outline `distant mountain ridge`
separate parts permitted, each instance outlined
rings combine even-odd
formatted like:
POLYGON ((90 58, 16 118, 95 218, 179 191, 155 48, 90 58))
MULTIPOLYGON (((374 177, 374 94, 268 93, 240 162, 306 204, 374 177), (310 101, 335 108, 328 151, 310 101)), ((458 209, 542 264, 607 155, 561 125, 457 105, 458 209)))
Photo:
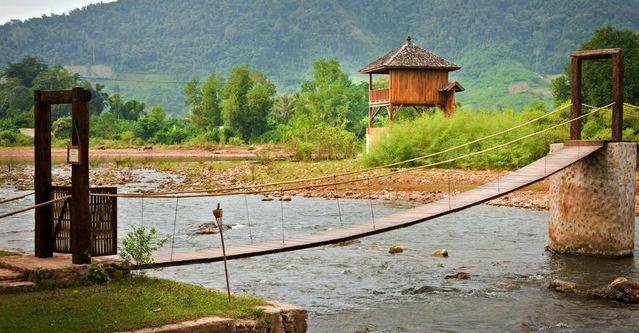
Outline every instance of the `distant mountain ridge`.
POLYGON ((211 72, 226 74, 232 67, 246 63, 265 73, 275 81, 281 91, 291 91, 309 74, 312 61, 319 57, 335 57, 347 72, 353 73, 387 51, 402 44, 406 35, 411 35, 415 43, 463 66, 457 75, 468 90, 460 96, 462 102, 478 106, 495 107, 520 106, 525 102, 544 95, 540 89, 548 88, 548 81, 542 76, 561 72, 569 51, 591 36, 594 29, 609 23, 618 28, 639 28, 639 0, 583 1, 541 1, 468 0, 434 1, 401 0, 389 2, 378 0, 257 1, 169 0, 121 0, 117 2, 91 5, 68 13, 0 25, 0 64, 34 53, 49 61, 72 66, 101 65, 113 72, 113 77, 130 81, 106 81, 108 88, 120 89, 123 93, 180 108, 179 100, 166 94, 176 94, 182 87, 176 84, 153 88, 151 84, 129 83, 137 78, 144 82, 149 76, 174 81, 188 80, 192 76, 202 77, 211 72))

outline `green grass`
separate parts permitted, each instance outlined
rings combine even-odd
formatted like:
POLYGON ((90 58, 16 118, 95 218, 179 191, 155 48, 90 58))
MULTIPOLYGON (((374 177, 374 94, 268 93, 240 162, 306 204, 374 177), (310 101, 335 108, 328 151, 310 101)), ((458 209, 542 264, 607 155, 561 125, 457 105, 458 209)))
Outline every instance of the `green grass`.
POLYGON ((125 278, 117 279, 106 285, 95 285, 17 293, 18 292, 0 294, 0 332, 105 332, 129 330, 151 326, 177 322, 211 315, 235 318, 256 318, 261 312, 258 306, 266 303, 258 298, 234 297, 231 307, 227 303, 225 293, 211 291, 201 287, 166 280, 140 276, 131 276, 125 278))
POLYGON ((8 251, 0 250, 0 258, 3 257, 5 257, 17 255, 17 253, 8 251))

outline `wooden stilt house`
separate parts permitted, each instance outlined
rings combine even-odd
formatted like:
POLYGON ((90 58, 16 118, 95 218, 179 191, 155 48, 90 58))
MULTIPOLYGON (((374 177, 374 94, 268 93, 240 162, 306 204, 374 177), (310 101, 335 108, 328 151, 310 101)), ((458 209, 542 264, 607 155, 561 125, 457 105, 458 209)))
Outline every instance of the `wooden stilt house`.
POLYGON ((392 50, 358 72, 364 74, 369 74, 369 115, 368 134, 373 136, 373 121, 382 109, 386 109, 391 123, 402 108, 409 106, 440 107, 448 116, 454 111, 455 93, 465 90, 458 82, 449 82, 448 72, 461 69, 461 67, 429 51, 425 50, 414 44, 409 36, 401 47, 392 50), (374 89, 373 84, 373 74, 388 75, 388 88, 374 89))

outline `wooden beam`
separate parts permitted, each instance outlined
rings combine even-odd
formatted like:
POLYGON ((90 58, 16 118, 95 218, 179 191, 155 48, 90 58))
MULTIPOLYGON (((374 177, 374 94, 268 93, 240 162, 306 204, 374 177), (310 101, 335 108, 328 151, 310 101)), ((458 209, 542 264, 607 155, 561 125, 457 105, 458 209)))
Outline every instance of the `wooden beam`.
POLYGON ((621 50, 612 56, 612 92, 614 104, 613 107, 611 129, 612 127, 611 141, 622 141, 623 121, 623 110, 624 94, 623 90, 624 84, 624 70, 623 53, 621 50))
POLYGON ((607 49, 586 50, 578 51, 574 51, 570 53, 571 57, 575 58, 584 59, 596 59, 611 58, 613 55, 621 53, 623 51, 619 48, 611 48, 607 49))
MULTIPOLYGON (((37 90, 34 94, 34 177, 35 205, 52 200, 51 173, 51 105, 42 102, 43 95, 42 91, 37 90)), ((46 205, 35 209, 35 245, 34 243, 35 256, 42 258, 52 257, 53 253, 53 213, 51 205, 46 205)))
MULTIPOLYGON (((575 57, 571 57, 571 92, 572 104, 570 116, 570 119, 575 119, 581 115, 582 93, 581 85, 582 71, 581 64, 581 58, 575 57)), ((581 140, 581 119, 571 122, 570 129, 570 140, 581 140)))
POLYGON ((72 262, 75 264, 87 264, 91 262, 91 224, 89 206, 89 160, 88 156, 89 152, 89 116, 88 103, 86 100, 86 91, 82 88, 73 88, 72 111, 72 145, 76 145, 80 147, 80 163, 72 165, 72 188, 71 211, 71 242, 72 262))

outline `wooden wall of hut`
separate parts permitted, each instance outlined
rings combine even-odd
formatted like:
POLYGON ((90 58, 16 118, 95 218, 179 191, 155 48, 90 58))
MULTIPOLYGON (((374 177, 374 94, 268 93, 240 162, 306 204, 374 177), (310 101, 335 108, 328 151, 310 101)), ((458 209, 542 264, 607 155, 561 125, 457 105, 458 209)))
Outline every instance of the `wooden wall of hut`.
POLYGON ((397 69, 390 72, 391 86, 390 102, 394 105, 442 105, 447 102, 442 99, 442 95, 439 90, 448 83, 448 72, 445 70, 427 70, 397 69))

